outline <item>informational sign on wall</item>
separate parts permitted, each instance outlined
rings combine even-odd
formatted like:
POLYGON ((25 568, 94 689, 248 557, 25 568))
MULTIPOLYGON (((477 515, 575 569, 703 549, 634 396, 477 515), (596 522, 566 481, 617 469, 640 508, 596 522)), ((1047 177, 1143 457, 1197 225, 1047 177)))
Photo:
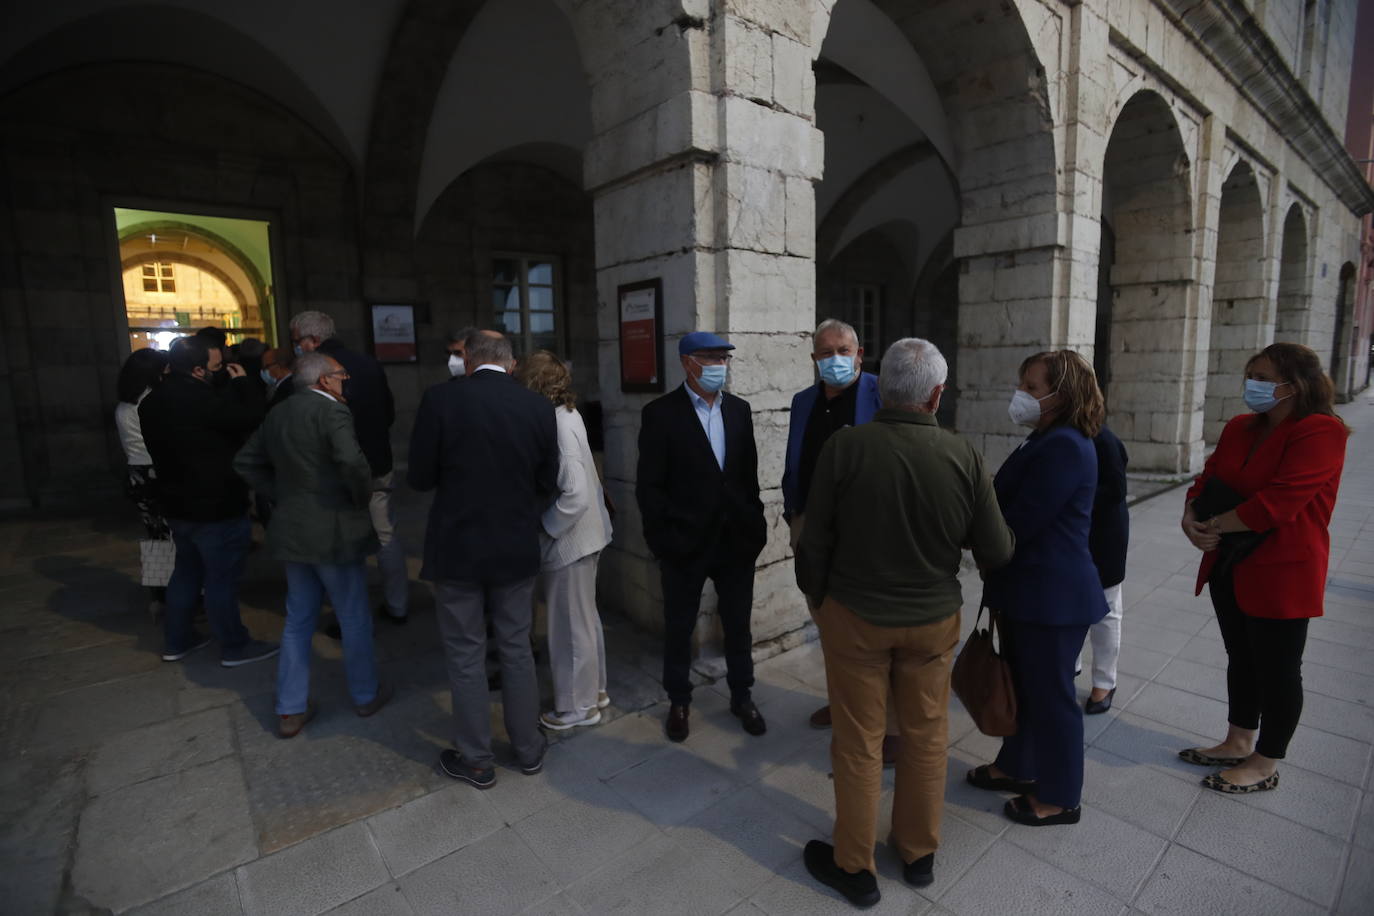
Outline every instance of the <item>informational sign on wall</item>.
POLYGON ((655 393, 664 391, 662 279, 654 279, 619 286, 621 388, 622 392, 640 392, 655 393))
POLYGON ((409 304, 372 304, 371 309, 371 330, 374 357, 381 362, 416 362, 418 357, 414 306, 409 304))

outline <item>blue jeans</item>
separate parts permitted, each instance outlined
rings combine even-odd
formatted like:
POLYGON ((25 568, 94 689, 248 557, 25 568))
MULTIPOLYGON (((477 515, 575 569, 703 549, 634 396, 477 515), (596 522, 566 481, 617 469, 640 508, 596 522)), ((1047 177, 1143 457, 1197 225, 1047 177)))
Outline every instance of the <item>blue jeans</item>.
POLYGON ((375 699, 378 687, 365 563, 361 560, 350 564, 313 564, 290 562, 285 563, 287 580, 286 621, 282 635, 277 678, 276 711, 280 716, 305 713, 308 703, 312 641, 324 593, 328 593, 341 629, 344 664, 350 695, 355 705, 361 706, 375 699))
POLYGON ((240 619, 238 591, 251 538, 251 524, 246 514, 240 517, 214 522, 199 522, 171 519, 167 520, 176 548, 175 566, 167 587, 164 631, 167 650, 178 651, 191 647, 195 637, 192 622, 196 605, 203 591, 205 609, 212 633, 220 642, 221 652, 233 651, 246 644, 251 637, 240 619))

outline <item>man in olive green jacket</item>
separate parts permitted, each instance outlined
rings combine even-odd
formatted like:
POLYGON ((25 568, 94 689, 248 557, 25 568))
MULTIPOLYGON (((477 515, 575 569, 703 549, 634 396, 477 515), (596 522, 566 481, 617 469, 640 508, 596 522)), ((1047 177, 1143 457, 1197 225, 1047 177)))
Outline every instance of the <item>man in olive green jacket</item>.
POLYGON ((890 844, 902 858, 906 880, 919 887, 931 884, 945 791, 948 700, 951 662, 960 631, 961 588, 958 580, 962 548, 970 548, 979 566, 989 570, 1009 563, 1015 546, 980 454, 963 438, 939 427, 935 419, 947 374, 947 362, 934 345, 915 337, 894 342, 883 358, 879 386, 883 406, 869 423, 834 433, 823 447, 814 472, 796 563, 797 583, 813 604, 824 656, 833 722, 831 751, 836 810, 833 844, 812 840, 803 851, 808 872, 859 906, 878 902, 874 857, 882 768, 881 751, 889 686, 894 697, 901 740, 897 761, 890 844))
POLYGON ((278 671, 276 707, 281 737, 294 737, 316 712, 309 696, 311 640, 325 591, 329 595, 342 629, 345 672, 357 715, 371 716, 390 698, 390 691, 378 684, 364 558, 379 547, 368 510, 372 489, 372 474, 354 431, 353 419, 342 395, 346 371, 333 359, 319 352, 298 357, 292 379, 298 392, 273 410, 234 459, 234 468, 254 489, 276 503, 267 532, 268 549, 286 564, 287 612, 278 671))

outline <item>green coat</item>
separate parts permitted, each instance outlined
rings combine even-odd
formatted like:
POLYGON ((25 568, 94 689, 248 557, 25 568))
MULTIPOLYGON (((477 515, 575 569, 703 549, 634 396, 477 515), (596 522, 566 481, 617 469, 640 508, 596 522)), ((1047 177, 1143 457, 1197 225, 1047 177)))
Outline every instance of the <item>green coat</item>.
POLYGON ((358 562, 379 547, 368 509, 372 488, 371 471, 358 443, 350 410, 343 404, 310 391, 303 391, 277 405, 234 458, 233 469, 257 491, 275 502, 267 534, 267 544, 273 555, 284 561, 317 564, 344 564, 358 562))

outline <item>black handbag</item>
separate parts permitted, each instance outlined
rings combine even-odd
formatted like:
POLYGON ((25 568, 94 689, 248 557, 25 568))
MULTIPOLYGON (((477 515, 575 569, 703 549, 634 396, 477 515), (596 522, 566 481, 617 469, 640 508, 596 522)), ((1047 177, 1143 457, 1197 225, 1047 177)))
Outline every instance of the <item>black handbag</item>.
MULTIPOLYGON (((1236 565, 1253 551, 1263 542, 1270 532, 1245 531, 1221 534, 1217 552, 1217 560, 1211 572, 1212 576, 1232 574, 1236 565)), ((1192 502, 1193 513, 1198 521, 1207 521, 1239 506, 1247 499, 1219 479, 1211 478, 1206 481, 1200 494, 1192 502)))

